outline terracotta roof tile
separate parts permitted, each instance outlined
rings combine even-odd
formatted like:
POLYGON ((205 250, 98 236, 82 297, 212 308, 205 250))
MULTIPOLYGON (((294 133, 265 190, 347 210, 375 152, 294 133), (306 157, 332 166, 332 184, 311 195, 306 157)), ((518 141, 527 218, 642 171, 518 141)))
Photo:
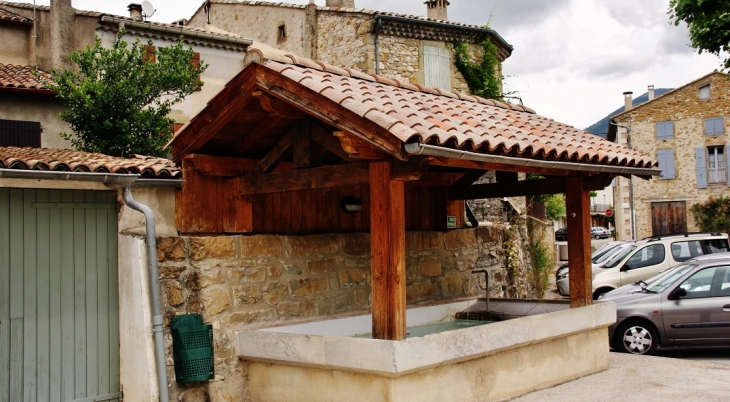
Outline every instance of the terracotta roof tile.
POLYGON ((170 178, 178 178, 182 172, 168 159, 136 155, 132 158, 126 158, 114 157, 102 154, 62 149, 36 148, 6 147, 0 147, 0 168, 27 170, 56 171, 103 173, 130 174, 139 174, 147 177, 170 178))
POLYGON ((21 90, 45 90, 52 94, 52 91, 48 90, 40 80, 34 75, 34 71, 38 71, 39 74, 50 81, 52 81, 50 74, 41 70, 36 70, 33 66, 28 66, 0 63, 0 90, 6 89, 21 90))
POLYGON ((265 52, 250 50, 260 56, 252 60, 297 82, 378 125, 403 142, 428 142, 469 151, 559 161, 617 165, 650 168, 656 165, 652 159, 637 152, 568 125, 537 115, 529 108, 477 97, 460 95, 419 85, 403 84, 396 80, 373 75, 373 82, 351 76, 348 71, 287 54, 289 60, 296 60, 303 65, 282 63, 280 53, 269 59, 265 52))
POLYGON ((22 16, 0 8, 0 21, 18 23, 23 24, 32 25, 33 21, 30 19, 22 16))

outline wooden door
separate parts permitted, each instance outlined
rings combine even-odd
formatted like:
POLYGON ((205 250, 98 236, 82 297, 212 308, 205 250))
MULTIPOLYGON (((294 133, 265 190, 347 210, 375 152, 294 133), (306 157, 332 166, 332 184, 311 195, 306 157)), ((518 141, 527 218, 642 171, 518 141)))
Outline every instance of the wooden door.
POLYGON ((672 202, 657 202, 651 203, 652 223, 652 236, 656 236, 677 233, 687 233, 686 201, 674 201, 672 202))
POLYGON ((0 188, 0 402, 33 401, 93 401, 120 400, 119 371, 117 244, 117 208, 115 192, 0 188))

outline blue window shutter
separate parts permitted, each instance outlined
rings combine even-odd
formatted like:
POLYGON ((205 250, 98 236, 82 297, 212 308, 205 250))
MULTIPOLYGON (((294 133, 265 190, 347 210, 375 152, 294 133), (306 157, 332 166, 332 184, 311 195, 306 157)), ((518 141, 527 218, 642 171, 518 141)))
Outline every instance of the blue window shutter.
POLYGON ((703 188, 707 188, 707 178, 705 156, 705 147, 696 147, 696 167, 697 183, 697 187, 701 189, 703 188))
POLYGON ((726 159, 725 170, 726 168, 727 183, 730 187, 730 146, 725 146, 724 153, 726 159))
POLYGON ((656 125, 656 131, 657 133, 656 138, 659 139, 663 139, 665 138, 665 134, 664 130, 665 126, 663 122, 657 122, 656 125))
POLYGON ((712 120, 713 119, 705 119, 705 135, 712 135, 712 134, 714 131, 714 124, 712 120))
POLYGON ((665 137, 668 138, 674 138, 674 131, 673 122, 671 121, 669 121, 665 123, 665 137))
POLYGON ((674 150, 658 150, 658 157, 659 167, 662 171, 660 179, 675 179, 674 158, 674 150))
POLYGON ((722 117, 713 119, 714 121, 714 133, 717 134, 723 134, 724 132, 724 122, 722 117))

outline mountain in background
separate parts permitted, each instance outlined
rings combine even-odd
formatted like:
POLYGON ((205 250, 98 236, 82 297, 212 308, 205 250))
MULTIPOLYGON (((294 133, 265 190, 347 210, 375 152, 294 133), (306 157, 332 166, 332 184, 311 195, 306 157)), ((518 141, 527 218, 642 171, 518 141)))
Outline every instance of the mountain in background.
MULTIPOLYGON (((597 122, 586 128, 584 130, 588 132, 599 136, 603 138, 606 138, 608 130, 608 126, 610 117, 615 115, 623 111, 625 107, 621 106, 621 107, 615 110, 597 122)), ((644 93, 644 94, 638 97, 633 99, 633 107, 637 106, 648 101, 648 93, 644 93)), ((655 90, 655 98, 669 91, 673 90, 673 88, 660 88, 655 90)))

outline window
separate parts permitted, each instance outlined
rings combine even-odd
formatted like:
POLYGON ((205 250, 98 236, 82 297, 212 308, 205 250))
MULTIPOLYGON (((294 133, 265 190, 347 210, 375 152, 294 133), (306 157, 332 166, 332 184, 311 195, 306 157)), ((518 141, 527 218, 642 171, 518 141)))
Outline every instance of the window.
POLYGON ((675 261, 680 262, 686 261, 697 256, 704 254, 699 240, 695 240, 691 241, 678 242, 672 243, 671 247, 672 255, 675 261))
POLYGON ((698 298, 716 296, 720 296, 727 289, 723 287, 727 281, 726 272, 729 267, 712 267, 698 271, 680 284, 680 287, 686 290, 688 294, 682 299, 698 298))
POLYGON ((662 172, 659 178, 660 180, 671 179, 675 179, 675 171, 674 150, 659 150, 657 156, 658 156, 659 168, 662 172))
POLYGON ((39 148, 41 145, 41 131, 42 131, 40 122, 8 120, 0 120, 0 146, 32 147, 39 148))
POLYGON ((424 83, 426 87, 437 88, 449 91, 451 90, 451 54, 448 49, 429 46, 423 46, 424 66, 424 83))
POLYGON ((664 245, 660 244, 655 244, 643 248, 636 253, 626 262, 625 267, 630 270, 640 268, 656 265, 661 263, 664 261, 665 257, 664 245))
POLYGON ((286 26, 285 24, 280 24, 277 28, 277 43, 280 43, 285 41, 287 37, 286 26))
POLYGON ((704 85, 699 88, 699 99, 705 100, 710 98, 710 84, 706 84, 708 85, 704 85))
POLYGON ((668 139, 674 137, 674 129, 672 121, 668 121, 664 122, 656 122, 656 139, 668 139))
POLYGON ((709 184, 718 183, 724 183, 727 181, 726 177, 726 165, 725 161, 724 148, 720 146, 715 146, 711 147, 707 147, 707 179, 709 184))
POLYGON ((705 135, 719 135, 724 133, 724 122, 722 116, 717 118, 711 118, 705 119, 705 135))

